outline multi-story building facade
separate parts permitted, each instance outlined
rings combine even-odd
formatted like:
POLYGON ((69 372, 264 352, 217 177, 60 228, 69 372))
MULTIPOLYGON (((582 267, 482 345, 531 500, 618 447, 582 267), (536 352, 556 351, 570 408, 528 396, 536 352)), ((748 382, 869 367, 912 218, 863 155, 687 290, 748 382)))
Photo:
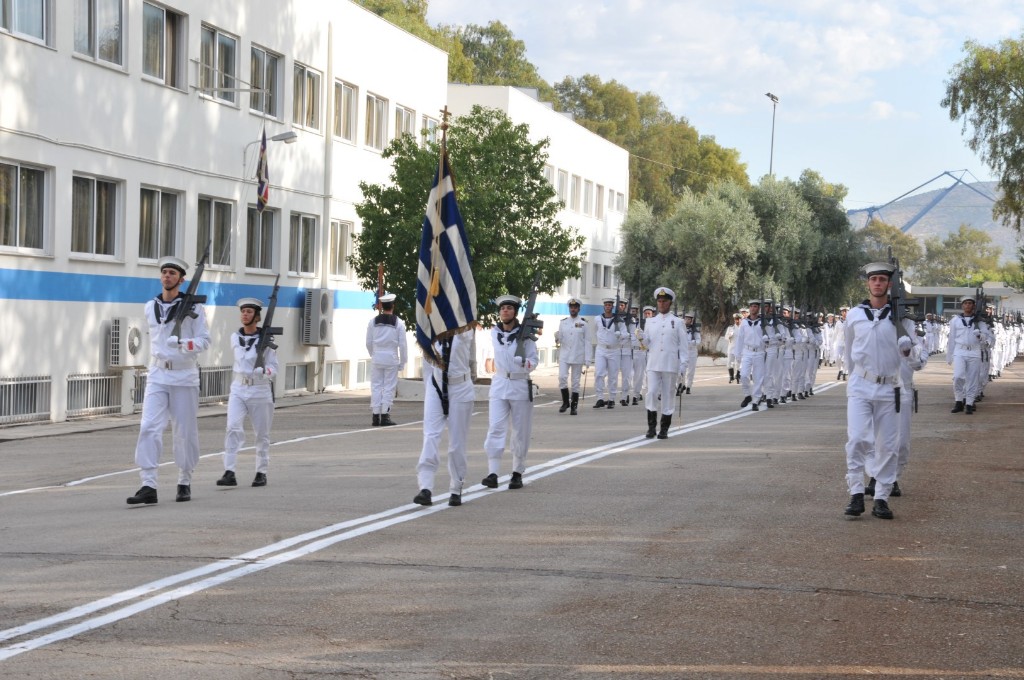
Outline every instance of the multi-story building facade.
MULTIPOLYGON (((447 54, 351 3, 254 0, 81 0, 71 12, 57 12, 58 0, 16 0, 0 3, 0 312, 5 341, 0 350, 0 425, 137 410, 146 373, 147 327, 141 318, 144 302, 159 291, 157 260, 170 253, 194 265, 208 242, 212 248, 200 292, 206 295, 213 347, 202 355, 204 399, 218 399, 227 392, 232 356, 226 341, 240 320, 234 301, 247 296, 266 298, 277 275, 281 285, 274 325, 283 327, 277 394, 366 387, 368 376, 364 336, 374 294, 360 288, 347 262, 360 224, 354 206, 362 200, 358 182, 386 183, 391 168, 380 152, 395 136, 431 134, 447 101, 447 54), (262 132, 266 132, 271 197, 266 209, 258 212, 255 174, 262 132)), ((415 376, 419 362, 410 362, 409 376, 415 376)))

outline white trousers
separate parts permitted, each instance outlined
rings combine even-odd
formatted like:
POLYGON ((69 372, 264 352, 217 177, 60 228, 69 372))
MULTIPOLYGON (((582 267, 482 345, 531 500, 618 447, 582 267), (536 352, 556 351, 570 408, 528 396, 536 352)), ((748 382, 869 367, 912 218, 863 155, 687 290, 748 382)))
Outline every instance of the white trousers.
POLYGON ((532 425, 533 404, 528 400, 490 399, 489 404, 489 425, 483 448, 488 456, 488 473, 500 474, 500 462, 506 446, 506 440, 510 439, 510 448, 513 455, 513 471, 523 473, 526 467, 525 463, 528 451, 532 425))
POLYGON ((633 376, 633 365, 632 352, 626 351, 622 351, 619 357, 619 374, 621 378, 619 393, 624 398, 628 398, 632 391, 631 385, 633 376))
POLYGON ((572 364, 565 362, 559 362, 559 388, 562 389, 569 387, 571 382, 571 392, 579 394, 580 390, 580 383, 583 364, 572 364))
POLYGON ((266 474, 268 470, 270 441, 270 433, 274 408, 274 404, 270 396, 263 395, 245 398, 232 389, 228 402, 226 430, 223 461, 225 470, 235 471, 238 452, 245 442, 245 419, 248 415, 255 434, 256 472, 266 474))
POLYGON ((774 398, 778 397, 779 382, 778 379, 778 370, 780 363, 778 353, 778 348, 775 346, 771 346, 766 349, 765 360, 764 381, 763 388, 765 395, 769 398, 774 398))
POLYGON ((901 390, 901 410, 899 414, 899 439, 897 479, 902 476, 903 472, 909 461, 911 436, 911 425, 913 409, 913 388, 904 386, 901 390))
POLYGON ((632 394, 639 398, 642 395, 646 379, 647 351, 634 351, 633 358, 633 374, 632 394))
POLYGON ((692 387, 696 369, 698 356, 698 352, 695 350, 688 350, 689 354, 689 360, 687 366, 686 373, 683 382, 684 386, 688 388, 692 387))
POLYGON ((192 473, 197 465, 200 455, 197 417, 199 396, 199 386, 170 386, 147 382, 140 428, 135 455, 135 463, 141 468, 140 477, 143 485, 157 489, 157 471, 163 449, 163 433, 170 419, 172 426, 174 460, 179 469, 178 484, 190 485, 192 473))
POLYGON ((763 387, 765 372, 765 353, 761 351, 752 352, 744 351, 741 362, 741 386, 745 396, 751 396, 755 403, 759 400, 763 393, 763 387))
POLYGON ((616 387, 619 364, 619 350, 598 350, 595 359, 595 376, 594 385, 596 398, 614 402, 616 394, 616 387))
POLYGON ((418 489, 433 490, 436 473, 440 463, 439 448, 442 434, 447 426, 448 434, 447 465, 450 477, 449 488, 450 493, 461 495, 467 469, 467 439, 474 401, 449 402, 449 415, 445 418, 440 398, 434 390, 428 390, 424 400, 423 445, 417 468, 418 489))
POLYGON ((955 400, 960 401, 973 405, 981 387, 981 373, 982 367, 980 357, 954 356, 953 365, 953 381, 955 400))
POLYGON ((371 370, 371 405, 373 414, 384 414, 390 411, 396 393, 398 372, 398 366, 389 366, 381 367, 373 366, 371 370))
POLYGON ((678 373, 674 371, 647 371, 648 390, 645 399, 645 408, 649 411, 659 411, 663 415, 673 415, 675 406, 676 398, 675 392, 677 383, 678 373))
POLYGON ((887 500, 898 474, 899 424, 900 414, 896 413, 894 399, 867 399, 848 396, 847 411, 848 428, 846 450, 847 473, 846 479, 850 495, 864 492, 865 474, 876 479, 875 500, 887 500))

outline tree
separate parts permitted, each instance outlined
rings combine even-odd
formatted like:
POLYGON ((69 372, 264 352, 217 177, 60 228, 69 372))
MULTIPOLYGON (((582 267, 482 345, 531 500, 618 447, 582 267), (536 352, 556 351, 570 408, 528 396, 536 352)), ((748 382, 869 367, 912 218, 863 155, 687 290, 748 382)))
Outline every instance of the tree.
POLYGON ((903 232, 899 228, 877 219, 873 219, 858 233, 865 255, 864 262, 888 261, 890 247, 892 253, 898 260, 902 268, 906 271, 911 271, 916 268, 922 259, 923 249, 917 239, 903 232))
POLYGON ((551 85, 541 78, 536 68, 526 57, 526 47, 524 42, 516 38, 509 28, 499 21, 492 21, 486 27, 470 24, 456 31, 462 51, 474 65, 474 75, 471 81, 461 81, 489 85, 505 85, 519 87, 537 88, 540 99, 546 101, 554 101, 554 91, 551 85))
POLYGON ((966 143, 999 175, 998 185, 1003 195, 995 202, 992 215, 1020 232, 1024 223, 1024 37, 1017 39, 1004 39, 996 46, 985 46, 969 39, 964 45, 965 58, 951 69, 942 106, 948 109, 951 120, 962 120, 962 131, 967 135, 968 127, 973 128, 966 143))
MULTIPOLYGON (((526 125, 515 125, 502 111, 474 106, 470 114, 453 120, 448 131, 448 151, 456 183, 458 204, 466 227, 478 297, 478 319, 486 323, 497 313, 490 301, 500 294, 509 293, 523 297, 530 291, 535 271, 540 271, 542 292, 551 293, 568 278, 579 276, 584 238, 555 219, 561 206, 543 172, 548 141, 530 142, 526 125)), ((384 264, 388 290, 398 293, 395 310, 410 328, 415 324, 415 294, 418 256, 427 199, 438 165, 440 150, 436 142, 421 148, 414 136, 406 135, 391 142, 382 155, 394 162, 389 185, 359 183, 364 199, 355 209, 363 224, 350 261, 361 284, 368 290, 376 288, 378 262, 384 264)))
POLYGON ((982 280, 984 271, 994 271, 998 269, 1001 248, 991 245, 991 237, 985 232, 962 224, 957 231, 948 235, 944 241, 934 235, 924 240, 925 256, 918 275, 918 284, 928 286, 946 286, 964 284, 969 280, 975 285, 982 280))
POLYGON ((812 226, 813 214, 793 182, 766 175, 749 191, 749 200, 760 226, 761 239, 765 246, 759 253, 753 287, 745 292, 756 296, 762 294, 777 301, 781 298, 803 304, 809 301, 804 278, 811 265, 812 256, 820 246, 820 235, 812 226))

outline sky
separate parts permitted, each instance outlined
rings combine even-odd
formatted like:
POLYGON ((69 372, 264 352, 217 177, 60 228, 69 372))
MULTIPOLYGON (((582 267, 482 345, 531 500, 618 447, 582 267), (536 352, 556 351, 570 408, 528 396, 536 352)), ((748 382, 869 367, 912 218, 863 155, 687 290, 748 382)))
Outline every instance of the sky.
POLYGON ((526 45, 528 59, 548 83, 589 74, 620 82, 632 90, 658 94, 672 113, 687 119, 702 135, 712 135, 721 146, 737 149, 753 183, 772 169, 776 176, 797 179, 805 169, 816 170, 826 181, 847 186, 846 208, 852 210, 882 205, 924 184, 916 193, 951 186, 947 170, 967 181, 997 179, 967 145, 960 126, 940 104, 951 68, 963 58, 963 44, 968 38, 990 46, 1005 38, 1021 38, 1024 16, 1019 0, 891 0, 884 2, 826 0, 429 0, 427 19, 430 24, 481 25, 500 20, 526 45), (773 134, 773 105, 768 92, 777 96, 773 134))

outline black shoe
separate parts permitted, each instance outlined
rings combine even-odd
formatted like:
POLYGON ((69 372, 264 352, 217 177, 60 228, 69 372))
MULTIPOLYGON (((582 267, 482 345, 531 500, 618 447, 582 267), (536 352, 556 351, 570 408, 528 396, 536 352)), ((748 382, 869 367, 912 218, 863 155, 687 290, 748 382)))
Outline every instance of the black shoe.
POLYGON ((975 399, 975 403, 981 402, 984 398, 984 394, 983 393, 979 393, 975 399))
POLYGON ((784 396, 779 399, 780 403, 785 404, 787 403, 787 398, 788 397, 784 396))
POLYGON ((450 506, 461 506, 462 502, 460 494, 451 493, 449 497, 448 504, 450 506))
POLYGON ((497 488, 498 484, 498 477, 496 473, 491 473, 482 480, 481 483, 484 486, 490 488, 497 488))
POLYGON ((890 497, 898 497, 902 496, 902 491, 899 486, 898 481, 895 481, 890 492, 890 497))
POLYGON ((236 476, 234 472, 230 470, 226 470, 221 478, 216 481, 216 486, 237 486, 236 476))
POLYGON ((518 472, 512 472, 510 480, 508 486, 509 489, 519 489, 523 487, 522 474, 518 472))
POLYGON ((414 497, 413 502, 420 505, 427 506, 431 506, 432 504, 431 491, 427 489, 421 489, 419 493, 414 497))
POLYGON ((127 504, 131 505, 142 504, 157 504, 157 491, 155 488, 147 486, 142 486, 134 495, 126 499, 127 504))
POLYGON ((740 407, 740 408, 744 408, 750 404, 752 400, 752 396, 746 396, 742 401, 740 407))
POLYGON ((578 414, 579 393, 572 393, 570 401, 570 415, 574 416, 578 414))
POLYGON ((975 411, 975 406, 972 404, 967 404, 965 407, 965 413, 969 415, 974 413, 975 411))
POLYGON ((177 487, 177 491, 175 501, 178 502, 186 502, 191 500, 191 493, 189 485, 179 484, 177 487))
POLYGON ((372 419, 372 426, 379 426, 380 424, 380 415, 378 414, 373 414, 372 419))
POLYGON ((729 377, 729 383, 731 384, 733 381, 735 377, 735 369, 731 368, 728 369, 729 377))
POLYGON ((569 409, 569 405, 567 402, 563 402, 559 408, 558 413, 563 413, 569 409))
POLYGON ((759 411, 759 407, 758 403, 754 403, 752 406, 752 411, 759 411))
POLYGON ((860 493, 861 494, 853 494, 850 499, 849 505, 845 509, 845 515, 852 516, 860 516, 865 511, 864 494, 860 493))
POLYGON ((875 499, 871 515, 881 519, 893 519, 894 515, 885 500, 875 499))
POLYGON ((569 409, 570 405, 570 397, 568 388, 561 388, 562 403, 559 409, 559 413, 563 413, 569 409))
POLYGON ((959 413, 964 411, 965 406, 963 401, 957 401, 955 403, 953 409, 949 412, 954 413, 959 413))
POLYGON ((808 391, 808 396, 812 396, 814 395, 813 388, 810 388, 808 391))
POLYGON ((689 387, 687 387, 685 391, 687 395, 690 395, 691 393, 691 388, 689 387))
POLYGON ((615 406, 615 401, 613 400, 609 400, 611 401, 606 402, 605 407, 608 409, 613 409, 615 406))
POLYGON ((842 371, 837 372, 837 376, 836 380, 839 381, 842 377, 842 371))
POLYGON ((645 438, 650 439, 655 437, 658 423, 658 416, 657 411, 647 411, 647 419, 648 429, 645 434, 645 438))
POLYGON ((772 409, 770 408, 775 408, 775 405, 774 400, 768 400, 767 404, 767 408, 772 409))
POLYGON ((876 482, 875 478, 871 477, 867 485, 865 486, 864 493, 867 496, 875 496, 875 488, 876 482))
POLYGON ((262 487, 267 485, 267 474, 260 472, 256 472, 255 476, 251 485, 253 487, 262 487))
POLYGON ((620 401, 620 405, 625 407, 628 406, 629 406, 629 400, 627 399, 621 399, 620 401))
POLYGON ((594 404, 593 408, 602 408, 606 406, 606 402, 602 399, 598 399, 596 403, 594 404))
POLYGON ((380 415, 380 426, 392 426, 396 424, 391 418, 389 413, 385 413, 380 415))
POLYGON ((736 377, 736 383, 739 384, 741 379, 741 374, 737 372, 736 377))
POLYGON ((668 431, 671 424, 672 416, 663 414, 660 418, 660 428, 656 438, 661 439, 667 439, 668 435, 668 431))

